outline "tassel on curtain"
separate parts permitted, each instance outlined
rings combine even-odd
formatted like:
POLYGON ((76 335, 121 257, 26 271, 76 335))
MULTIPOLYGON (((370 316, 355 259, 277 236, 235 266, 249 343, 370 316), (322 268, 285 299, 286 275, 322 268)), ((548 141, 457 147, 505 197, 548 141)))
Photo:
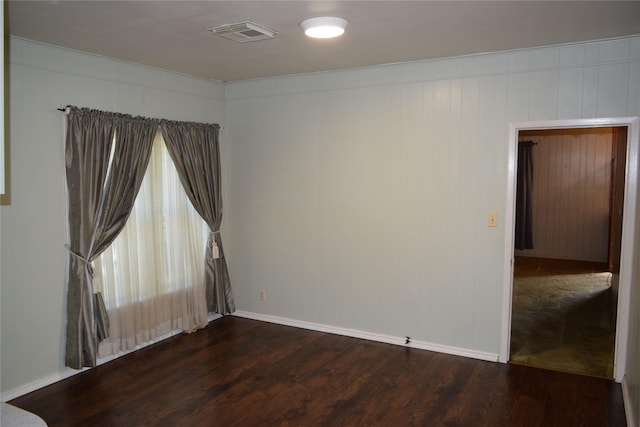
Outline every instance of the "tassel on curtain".
POLYGON ((221 168, 219 145, 219 124, 206 124, 161 120, 160 129, 171 157, 187 195, 196 210, 205 221, 211 230, 205 254, 205 283, 208 311, 223 314, 235 312, 235 305, 231 289, 229 276, 221 238, 219 233, 222 217, 221 168))
POLYGON ((532 196, 533 174, 533 155, 532 150, 536 143, 529 141, 520 141, 518 145, 517 187, 516 200, 515 241, 515 249, 523 250, 528 249, 533 249, 533 233, 532 196))
POLYGON ((155 135, 160 125, 168 149, 189 199, 211 230, 205 256, 205 278, 208 311, 224 314, 235 312, 235 306, 219 231, 222 217, 221 176, 218 135, 220 127, 216 125, 150 119, 69 106, 67 110, 67 133, 65 145, 65 156, 68 198, 69 250, 68 269, 66 351, 65 362, 70 368, 94 367, 96 363, 98 343, 108 335, 109 324, 101 294, 93 293, 93 275, 92 262, 109 246, 122 230, 130 214, 147 168, 155 135))
POLYGON ((68 205, 69 243, 67 305, 66 353, 65 362, 70 368, 94 367, 96 363, 98 342, 108 334, 108 323, 101 295, 93 293, 93 276, 92 261, 109 246, 123 228, 131 211, 149 160, 153 139, 159 123, 155 120, 73 107, 68 107, 65 153, 68 205), (117 134, 118 143, 114 145, 114 138, 117 134))

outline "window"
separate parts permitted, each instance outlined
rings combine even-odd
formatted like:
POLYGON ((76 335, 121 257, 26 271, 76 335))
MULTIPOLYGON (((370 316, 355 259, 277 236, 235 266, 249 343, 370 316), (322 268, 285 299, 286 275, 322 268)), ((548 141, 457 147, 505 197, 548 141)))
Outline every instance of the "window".
POLYGON ((110 336, 100 344, 99 353, 101 357, 132 349, 143 342, 152 340, 177 329, 190 331, 206 325, 207 313, 204 285, 204 255, 209 229, 189 201, 159 131, 155 139, 148 168, 127 224, 111 246, 96 260, 94 285, 103 295, 109 316, 110 336))

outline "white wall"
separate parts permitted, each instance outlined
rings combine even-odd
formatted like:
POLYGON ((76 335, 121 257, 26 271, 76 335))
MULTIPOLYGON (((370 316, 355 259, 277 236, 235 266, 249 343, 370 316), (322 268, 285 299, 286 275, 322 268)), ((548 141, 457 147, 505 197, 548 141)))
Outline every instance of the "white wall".
POLYGON ((45 378, 64 373, 65 289, 65 222, 63 150, 63 129, 64 115, 55 109, 68 104, 149 117, 220 123, 224 122, 224 88, 219 83, 133 64, 75 52, 17 39, 10 39, 9 91, 10 127, 10 177, 8 189, 11 204, 1 207, 1 292, 1 375, 3 392, 45 378))
POLYGON ((505 205, 509 122, 640 115, 640 37, 632 38, 289 77, 227 84, 228 187, 226 247, 239 310, 389 335, 498 355, 500 338, 505 205), (487 228, 487 212, 498 211, 498 228, 487 228), (258 301, 258 290, 266 290, 266 301, 258 301))

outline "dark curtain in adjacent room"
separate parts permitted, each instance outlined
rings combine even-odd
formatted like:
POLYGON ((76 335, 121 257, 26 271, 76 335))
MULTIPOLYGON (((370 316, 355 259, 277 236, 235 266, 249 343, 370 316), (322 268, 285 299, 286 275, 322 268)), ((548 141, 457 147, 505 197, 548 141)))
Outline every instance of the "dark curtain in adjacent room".
POLYGON ((518 145, 517 184, 516 203, 515 238, 515 249, 523 250, 528 249, 533 249, 533 236, 532 230, 533 226, 532 209, 533 162, 533 148, 536 144, 531 141, 520 141, 518 145))

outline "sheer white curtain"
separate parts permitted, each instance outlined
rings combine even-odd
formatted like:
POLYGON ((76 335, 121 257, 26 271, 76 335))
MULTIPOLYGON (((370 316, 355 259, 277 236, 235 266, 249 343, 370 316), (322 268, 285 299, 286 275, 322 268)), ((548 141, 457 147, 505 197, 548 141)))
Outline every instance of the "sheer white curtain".
POLYGON ((109 337, 100 343, 98 356, 102 357, 133 349, 138 345, 179 329, 190 332, 207 325, 207 312, 204 282, 204 253, 209 229, 188 200, 159 131, 153 145, 150 163, 127 224, 111 246, 95 262, 95 285, 103 294, 110 322, 109 337))

